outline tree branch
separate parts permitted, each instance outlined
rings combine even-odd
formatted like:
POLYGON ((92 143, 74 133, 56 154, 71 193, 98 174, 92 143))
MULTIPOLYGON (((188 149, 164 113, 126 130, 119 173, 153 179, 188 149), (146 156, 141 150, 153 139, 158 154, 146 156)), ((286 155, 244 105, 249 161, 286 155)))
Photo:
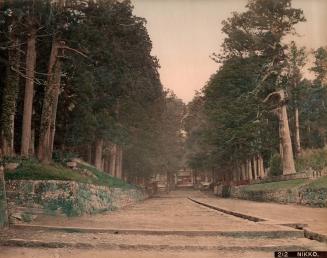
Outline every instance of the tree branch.
POLYGON ((60 46, 59 48, 63 49, 67 49, 68 50, 76 53, 86 58, 87 58, 89 57, 82 52, 76 49, 65 46, 60 46))

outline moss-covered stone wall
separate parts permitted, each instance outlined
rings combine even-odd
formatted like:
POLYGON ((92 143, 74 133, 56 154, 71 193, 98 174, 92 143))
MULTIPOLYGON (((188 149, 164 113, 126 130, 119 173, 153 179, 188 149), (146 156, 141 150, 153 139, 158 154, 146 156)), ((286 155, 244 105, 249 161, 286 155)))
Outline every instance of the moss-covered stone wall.
POLYGON ((263 190, 248 190, 246 186, 234 186, 230 187, 230 192, 229 196, 233 198, 244 199, 248 200, 268 202, 287 203, 293 203, 302 205, 306 205, 314 207, 327 207, 327 188, 311 188, 304 185, 300 187, 295 187, 287 189, 263 190))
POLYGON ((18 212, 23 213, 24 217, 23 220, 27 220, 32 216, 38 213, 53 214, 63 214, 69 216, 78 216, 84 214, 92 214, 104 211, 114 210, 137 202, 143 200, 148 197, 144 191, 137 189, 110 188, 105 186, 101 186, 70 181, 48 180, 37 181, 27 180, 14 180, 6 182, 6 188, 8 204, 9 214, 12 215, 18 212))

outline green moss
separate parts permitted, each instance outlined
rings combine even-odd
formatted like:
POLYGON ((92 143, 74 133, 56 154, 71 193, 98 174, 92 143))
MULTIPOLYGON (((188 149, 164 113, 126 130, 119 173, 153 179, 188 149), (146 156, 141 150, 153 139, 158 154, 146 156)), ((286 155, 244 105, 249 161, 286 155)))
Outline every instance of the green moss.
POLYGON ((22 213, 21 218, 22 216, 22 221, 25 222, 30 222, 34 219, 33 218, 32 214, 28 213, 22 213))
POLYGON ((51 165, 43 165, 33 161, 22 161, 19 167, 14 171, 5 173, 5 179, 8 180, 63 180, 67 180, 84 181, 88 178, 83 178, 80 174, 73 171, 62 166, 57 164, 51 165))
POLYGON ((23 160, 19 166, 15 171, 5 172, 5 180, 54 180, 73 181, 92 184, 112 187, 123 188, 127 189, 136 188, 135 186, 128 184, 122 180, 111 176, 105 172, 97 170, 96 168, 90 165, 80 165, 80 170, 74 170, 67 168, 62 165, 56 163, 49 165, 45 165, 41 164, 34 160, 23 160), (80 172, 82 169, 86 169, 92 173, 91 175, 87 175, 80 172))
POLYGON ((82 210, 78 203, 74 204, 74 201, 70 199, 59 198, 57 199, 53 199, 49 201, 43 205, 45 209, 48 214, 52 215, 56 214, 57 211, 61 210, 65 215, 70 216, 77 216, 81 214, 82 212, 82 210))
POLYGON ((320 189, 327 189, 327 176, 322 176, 324 177, 321 177, 307 184, 305 188, 320 189))
POLYGON ((250 192, 251 191, 271 191, 283 189, 288 189, 300 186, 304 184, 309 181, 306 179, 293 179, 295 180, 290 180, 284 181, 274 182, 258 184, 249 185, 244 187, 243 190, 246 191, 250 192))
POLYGON ((109 186, 112 187, 123 188, 127 189, 136 188, 136 186, 131 185, 120 179, 112 176, 107 173, 100 171, 93 166, 89 165, 80 165, 80 167, 86 169, 94 174, 96 177, 99 185, 109 186))

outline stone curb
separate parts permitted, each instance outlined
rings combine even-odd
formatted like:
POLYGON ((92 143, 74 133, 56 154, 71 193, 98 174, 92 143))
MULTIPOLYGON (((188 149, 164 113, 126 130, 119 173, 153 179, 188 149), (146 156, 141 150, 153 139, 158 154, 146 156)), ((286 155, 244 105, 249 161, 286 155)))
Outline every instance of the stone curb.
MULTIPOLYGON (((213 246, 207 246, 185 245, 155 245, 139 244, 135 245, 123 244, 114 244, 102 242, 103 243, 93 244, 82 242, 58 242, 56 241, 52 242, 48 242, 36 240, 12 239, 0 241, 0 246, 22 247, 37 248, 68 248, 91 249, 97 248, 115 250, 113 249, 134 250, 152 250, 161 251, 165 250, 174 251, 182 251, 186 250, 193 251, 213 251, 217 250, 236 251, 262 251, 271 252, 275 251, 279 248, 275 245, 257 246, 225 246, 221 245, 213 246)), ((286 245, 282 247, 284 251, 289 251, 296 250, 307 251, 311 249, 305 246, 295 245, 286 245)))
MULTIPOLYGON (((285 226, 300 230, 302 230, 297 232, 302 232, 302 236, 303 236, 309 239, 327 243, 327 235, 326 235, 311 231, 305 228, 309 225, 306 224, 290 223, 288 224, 275 224, 278 225, 285 226)), ((231 215, 241 218, 256 222, 262 221, 266 221, 268 220, 264 219, 244 214, 227 210, 214 206, 201 202, 195 200, 191 198, 187 198, 190 200, 196 203, 215 210, 231 215)))
POLYGON ((194 202, 203 206, 205 206, 212 209, 222 212, 226 214, 232 215, 237 217, 249 220, 255 222, 259 222, 266 221, 266 220, 261 218, 244 214, 228 210, 224 209, 201 202, 191 198, 187 198, 190 200, 193 202, 194 202))
POLYGON ((309 239, 314 240, 321 242, 327 243, 327 235, 322 234, 311 231, 305 228, 304 229, 304 236, 309 239))

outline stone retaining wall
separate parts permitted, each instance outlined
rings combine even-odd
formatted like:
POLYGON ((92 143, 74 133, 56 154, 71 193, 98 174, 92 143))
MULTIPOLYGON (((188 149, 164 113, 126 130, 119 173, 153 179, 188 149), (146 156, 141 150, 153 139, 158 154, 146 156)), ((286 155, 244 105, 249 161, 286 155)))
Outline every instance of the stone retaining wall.
POLYGON ((227 197, 256 201, 270 202, 285 203, 293 203, 303 205, 308 205, 314 207, 327 207, 327 188, 318 188, 320 189, 311 188, 305 185, 294 187, 288 189, 268 190, 248 190, 248 186, 244 185, 238 186, 220 185, 215 187, 214 192, 217 196, 226 198, 227 197))
POLYGON ((130 205, 147 198, 148 196, 145 192, 139 189, 110 188, 105 186, 101 186, 89 184, 79 183, 72 181, 46 180, 47 181, 18 180, 6 181, 6 187, 8 207, 10 217, 19 219, 25 221, 31 220, 38 214, 54 214, 70 216, 78 216, 84 214, 91 214, 103 211, 114 210, 130 205))
POLYGON ((247 191, 245 186, 238 186, 236 187, 231 187, 230 190, 230 197, 234 198, 251 200, 256 201, 274 202, 283 203, 301 203, 301 201, 299 197, 299 190, 296 188, 287 189, 283 189, 271 191, 258 190, 254 191, 247 191))

